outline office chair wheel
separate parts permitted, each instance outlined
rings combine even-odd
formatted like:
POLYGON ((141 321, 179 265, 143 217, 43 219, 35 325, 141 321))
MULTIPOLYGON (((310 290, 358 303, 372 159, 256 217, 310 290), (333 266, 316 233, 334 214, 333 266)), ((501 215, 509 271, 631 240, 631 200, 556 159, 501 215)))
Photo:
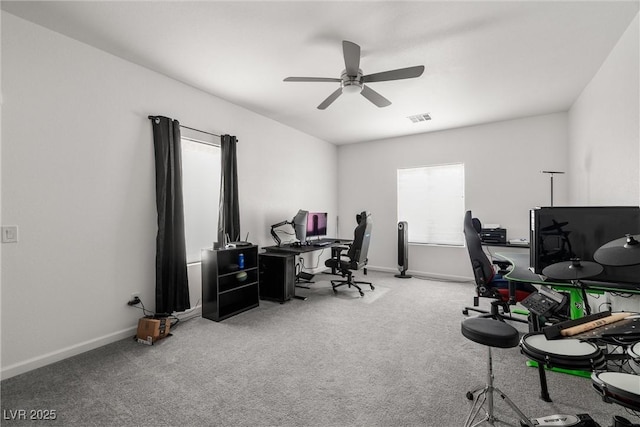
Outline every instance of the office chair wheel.
POLYGON ((371 286, 370 284, 371 290, 375 290, 375 288, 372 284, 371 286))
POLYGON ((363 297, 364 297, 364 292, 363 291, 359 291, 360 296, 363 297))
POLYGON ((470 391, 469 390, 466 394, 466 398, 469 400, 474 400, 474 394, 470 391))

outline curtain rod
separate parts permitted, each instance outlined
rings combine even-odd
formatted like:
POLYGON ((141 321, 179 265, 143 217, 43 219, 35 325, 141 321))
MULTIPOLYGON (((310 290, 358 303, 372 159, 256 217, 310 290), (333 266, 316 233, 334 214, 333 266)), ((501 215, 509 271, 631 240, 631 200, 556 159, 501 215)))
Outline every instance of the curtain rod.
MULTIPOLYGON (((186 126, 182 125, 180 125, 180 127, 188 129, 205 134, 206 134, 217 137, 221 137, 221 136, 216 134, 204 131, 186 126)), ((149 119, 154 120, 158 119, 158 117, 154 116, 148 116, 149 119)))
POLYGON ((207 134, 213 136, 219 137, 221 136, 213 133, 212 133, 200 130, 186 126, 182 125, 180 125, 180 127, 188 129, 205 134, 207 134))

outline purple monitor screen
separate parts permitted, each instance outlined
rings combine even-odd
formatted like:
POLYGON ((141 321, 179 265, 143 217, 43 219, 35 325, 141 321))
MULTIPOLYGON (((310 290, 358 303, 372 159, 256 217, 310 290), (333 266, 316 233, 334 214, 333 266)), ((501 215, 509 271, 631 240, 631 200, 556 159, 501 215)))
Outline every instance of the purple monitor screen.
POLYGON ((307 237, 318 236, 326 236, 327 228, 327 212, 322 213, 312 212, 308 214, 307 221, 307 237))

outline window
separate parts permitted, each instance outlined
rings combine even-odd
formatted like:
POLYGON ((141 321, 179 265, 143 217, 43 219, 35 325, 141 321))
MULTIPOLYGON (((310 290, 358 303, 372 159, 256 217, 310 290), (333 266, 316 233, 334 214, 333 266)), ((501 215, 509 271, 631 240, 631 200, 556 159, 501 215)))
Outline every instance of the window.
POLYGON ((444 165, 399 169, 397 174, 398 198, 398 221, 406 221, 408 225, 408 237, 409 243, 435 244, 443 245, 464 246, 463 224, 464 214, 464 164, 444 165))
POLYGON ((182 163, 186 250, 188 263, 199 262, 201 255, 201 249, 213 247, 213 242, 217 240, 218 216, 221 166, 220 147, 212 145, 212 143, 183 137, 181 141, 182 145, 182 163))

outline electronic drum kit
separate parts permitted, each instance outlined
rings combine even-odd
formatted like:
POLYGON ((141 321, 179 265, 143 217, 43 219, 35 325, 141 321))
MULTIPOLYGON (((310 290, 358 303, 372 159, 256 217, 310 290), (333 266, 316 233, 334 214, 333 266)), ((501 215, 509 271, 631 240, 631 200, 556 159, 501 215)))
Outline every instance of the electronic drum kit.
MULTIPOLYGON (((598 392, 606 403, 615 403, 629 410, 636 416, 640 416, 640 340, 627 347, 626 354, 629 359, 629 366, 638 368, 634 373, 607 371, 604 351, 593 342, 570 337, 557 340, 549 339, 541 332, 532 332, 522 337, 520 345, 522 352, 533 360, 548 368, 591 371, 591 379, 594 390, 598 392)), ((584 261, 576 258, 547 266, 542 273, 549 278, 559 280, 568 280, 582 291, 585 311, 590 316, 590 310, 586 296, 586 288, 580 280, 598 276, 603 270, 603 266, 628 266, 640 264, 640 235, 629 235, 607 243, 596 250, 593 257, 596 262, 584 261)), ((585 414, 581 414, 590 419, 586 422, 581 416, 565 415, 560 417, 567 417, 564 422, 555 420, 545 425, 564 426, 581 426, 598 425, 585 414)), ((640 427, 640 424, 633 423, 623 417, 615 416, 611 427, 640 427)), ((535 421, 542 427, 547 416, 535 421)))

